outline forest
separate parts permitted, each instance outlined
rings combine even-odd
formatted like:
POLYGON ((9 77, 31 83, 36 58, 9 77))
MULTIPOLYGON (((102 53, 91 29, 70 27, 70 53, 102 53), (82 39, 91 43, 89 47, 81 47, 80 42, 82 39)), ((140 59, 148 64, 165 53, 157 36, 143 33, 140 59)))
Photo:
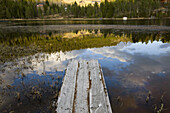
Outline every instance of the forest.
POLYGON ((166 17, 170 16, 170 11, 167 9, 170 9, 170 4, 168 3, 165 4, 160 2, 160 0, 117 0, 113 2, 108 2, 108 0, 106 0, 99 5, 97 2, 94 5, 90 4, 86 6, 79 6, 76 2, 73 4, 60 4, 51 3, 47 0, 44 2, 36 2, 32 0, 28 1, 29 0, 14 0, 16 1, 10 0, 0 0, 0 18, 3 19, 22 19, 43 18, 50 18, 51 16, 54 18, 64 17, 65 18, 121 18, 125 16, 129 18, 150 17, 166 17))

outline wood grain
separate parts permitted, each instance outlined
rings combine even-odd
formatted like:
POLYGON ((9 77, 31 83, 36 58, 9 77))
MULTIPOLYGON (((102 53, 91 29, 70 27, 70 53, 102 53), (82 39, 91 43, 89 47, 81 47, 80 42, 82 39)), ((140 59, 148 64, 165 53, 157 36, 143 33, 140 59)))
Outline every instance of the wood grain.
POLYGON ((109 100, 108 94, 105 83, 102 70, 97 60, 92 60, 88 61, 84 60, 73 60, 69 62, 66 73, 63 83, 58 100, 57 105, 57 110, 56 108, 57 113, 112 113, 112 112, 109 100))

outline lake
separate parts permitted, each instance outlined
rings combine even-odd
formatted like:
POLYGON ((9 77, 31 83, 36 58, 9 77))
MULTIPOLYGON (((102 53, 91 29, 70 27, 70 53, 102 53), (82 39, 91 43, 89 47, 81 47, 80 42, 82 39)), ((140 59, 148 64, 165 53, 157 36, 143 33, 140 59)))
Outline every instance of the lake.
POLYGON ((116 20, 105 20, 73 21, 69 20, 51 21, 1 21, 0 24, 0 102, 0 112, 4 113, 13 111, 19 113, 32 112, 30 113, 47 112, 53 112, 56 106, 52 103, 57 100, 57 97, 60 90, 67 65, 71 59, 97 59, 101 65, 106 83, 113 112, 116 113, 147 113, 156 112, 160 110, 164 113, 169 113, 170 111, 170 87, 170 20, 167 19, 159 20, 144 19, 146 20, 130 20, 126 21, 116 20))

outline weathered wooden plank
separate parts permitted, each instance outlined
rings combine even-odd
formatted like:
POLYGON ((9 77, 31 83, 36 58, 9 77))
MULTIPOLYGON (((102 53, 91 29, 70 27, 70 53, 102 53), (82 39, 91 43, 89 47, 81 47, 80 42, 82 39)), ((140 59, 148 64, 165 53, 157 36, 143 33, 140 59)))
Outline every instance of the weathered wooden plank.
POLYGON ((90 79, 91 81, 90 97, 90 113, 112 113, 111 108, 109 103, 108 105, 109 100, 108 99, 107 90, 105 90, 103 86, 105 86, 105 83, 104 83, 102 75, 100 70, 99 65, 97 60, 93 60, 89 62, 90 79))
POLYGON ((110 103, 108 94, 105 82, 103 72, 99 63, 100 72, 103 85, 104 91, 106 98, 106 104, 108 111, 108 113, 112 113, 111 103, 110 105, 110 103))
POLYGON ((66 73, 60 93, 57 104, 57 113, 112 113, 107 91, 106 86, 104 80, 103 74, 99 64, 97 60, 93 60, 89 61, 83 60, 78 61, 76 60, 72 60, 68 65, 66 73))
POLYGON ((90 108, 89 110, 88 107, 88 96, 89 82, 88 67, 87 61, 83 60, 80 60, 79 64, 80 64, 78 76, 77 81, 77 90, 76 88, 77 93, 76 93, 77 95, 75 101, 76 101, 75 106, 75 113, 89 113, 90 108))
POLYGON ((78 66, 78 61, 74 60, 70 61, 72 62, 69 62, 66 72, 63 82, 63 84, 60 92, 61 92, 58 99, 57 106, 57 110, 56 108, 57 113, 72 113, 73 109, 73 104, 75 91, 76 83, 75 85, 76 81, 76 78, 78 66))

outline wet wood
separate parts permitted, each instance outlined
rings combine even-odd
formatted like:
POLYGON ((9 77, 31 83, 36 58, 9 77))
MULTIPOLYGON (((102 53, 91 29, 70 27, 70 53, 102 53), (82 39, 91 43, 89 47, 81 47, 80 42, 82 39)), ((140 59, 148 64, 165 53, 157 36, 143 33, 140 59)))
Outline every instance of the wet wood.
POLYGON ((92 60, 88 61, 84 60, 73 60, 69 62, 64 80, 63 79, 63 83, 57 103, 57 110, 56 108, 57 113, 112 113, 112 112, 107 91, 103 75, 102 71, 99 64, 97 60, 92 60))

